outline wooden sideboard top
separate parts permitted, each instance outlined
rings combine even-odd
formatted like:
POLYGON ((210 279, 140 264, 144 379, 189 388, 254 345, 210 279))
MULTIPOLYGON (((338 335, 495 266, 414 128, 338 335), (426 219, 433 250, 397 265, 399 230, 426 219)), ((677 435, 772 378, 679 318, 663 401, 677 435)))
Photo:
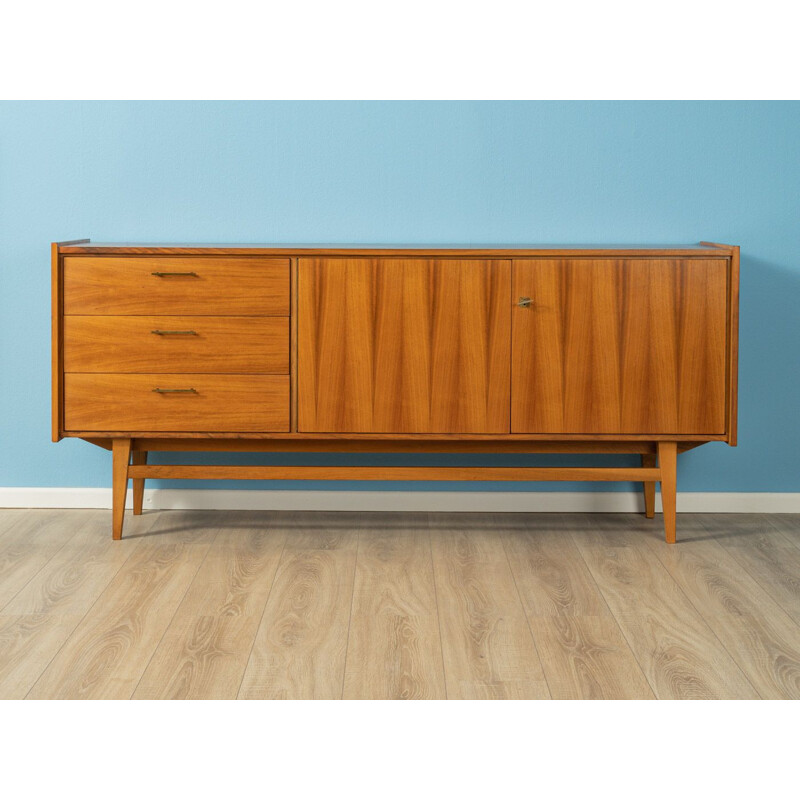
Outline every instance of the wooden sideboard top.
POLYGON ((263 255, 290 256, 323 254, 327 256, 411 256, 427 254, 446 256, 471 256, 483 258, 500 257, 551 256, 570 257, 600 253, 605 256, 676 257, 715 257, 731 255, 735 247, 711 243, 668 245, 632 244, 469 244, 325 244, 309 243, 287 244, 216 244, 182 243, 109 243, 81 240, 58 243, 58 249, 61 255, 100 255, 104 254, 151 255, 263 255))

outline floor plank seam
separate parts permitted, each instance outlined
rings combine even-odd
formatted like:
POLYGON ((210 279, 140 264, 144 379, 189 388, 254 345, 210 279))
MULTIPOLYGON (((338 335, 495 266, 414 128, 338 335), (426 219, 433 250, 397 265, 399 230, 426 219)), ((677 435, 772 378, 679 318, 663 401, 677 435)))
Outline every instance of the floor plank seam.
POLYGON ((129 553, 120 563, 118 568, 113 574, 111 578, 87 609, 85 613, 78 619, 75 625, 41 671, 25 695, 25 699, 29 699, 29 696, 51 665, 70 641, 72 636, 95 607, 119 573, 135 552, 136 547, 131 547, 129 553))
POLYGON ((770 598, 792 621, 796 625, 800 628, 800 624, 796 621, 792 613, 786 607, 782 600, 774 595, 770 590, 770 586, 762 581, 757 575, 751 571, 745 561, 737 557, 736 550, 739 548, 731 547, 732 548, 725 547, 725 551, 731 555, 738 567, 756 582, 757 584, 770 598))
POLYGON ((356 551, 353 569, 353 578, 351 594, 350 611, 348 618, 348 626, 345 647, 344 663, 342 673, 342 683, 340 699, 344 699, 344 695, 347 671, 347 661, 349 652, 350 640, 350 634, 352 626, 353 610, 355 598, 355 587, 358 568, 358 558, 361 539, 361 534, 360 530, 356 529, 356 551))
MULTIPOLYGON (((648 551, 653 552, 659 564, 669 578, 676 586, 691 608, 695 611, 699 618, 730 658, 746 682, 753 690, 759 698, 763 699, 760 693, 747 675, 734 655, 719 636, 706 617, 696 605, 680 583, 672 574, 668 568, 662 556, 663 551, 656 547, 649 547, 645 542, 645 546, 648 551)), ((700 519, 701 525, 705 528, 702 519, 700 519)), ((712 540, 719 546, 718 540, 712 540)))
POLYGON ((62 552, 69 542, 78 535, 80 529, 78 529, 66 540, 40 568, 40 569, 33 574, 4 605, 0 610, 0 615, 12 603, 21 592, 25 590, 32 581, 55 559, 58 554, 62 552))
POLYGON ((529 615, 527 609, 517 582, 516 575, 510 560, 506 546, 506 536, 501 533, 500 539, 502 548, 507 562, 511 576, 520 604, 533 645, 550 699, 554 699, 553 695, 541 655, 531 624, 529 615))
POLYGON ((667 567, 660 553, 656 552, 656 557, 659 563, 669 577, 675 584, 688 603, 690 607, 694 609, 700 619, 730 658, 732 662, 739 671, 746 682, 760 699, 764 699, 761 693, 752 682, 733 653, 717 633, 711 623, 693 601, 681 584, 672 574, 667 567))
MULTIPOLYGON (((800 624, 795 619, 793 615, 783 602, 770 591, 770 586, 762 581, 758 576, 749 569, 746 561, 737 557, 737 552, 741 547, 726 545, 717 539, 712 540, 717 542, 724 552, 729 555, 734 562, 764 593, 780 610, 797 630, 798 634, 798 641, 800 641, 800 624)), ((713 531, 705 523, 701 521, 704 529, 713 534, 713 531)), ((777 529, 780 534, 784 532, 777 529)), ((771 523, 768 518, 767 521, 771 523)))
POLYGON ((439 605, 439 599, 436 578, 436 571, 434 567, 434 556, 432 542, 433 531, 431 529, 430 513, 427 516, 427 529, 431 568, 437 619, 437 628, 439 635, 440 652, 442 661, 443 680, 443 685, 445 696, 445 700, 449 699, 448 691, 447 670, 441 626, 441 609, 439 605))
POLYGON ((220 533, 218 529, 203 557, 199 562, 196 570, 191 579, 187 581, 185 589, 180 599, 176 604, 174 613, 164 627, 162 634, 152 651, 130 695, 129 699, 132 699, 139 687, 143 678, 147 671, 167 632, 171 626, 190 588, 210 553, 220 533))
MULTIPOLYGON (((792 613, 779 598, 774 595, 771 590, 771 585, 764 582, 756 573, 752 572, 745 559, 737 558, 737 554, 740 549, 753 549, 748 546, 745 547, 728 544, 716 537, 713 541, 718 541, 722 548, 733 558, 736 563, 770 598, 794 623, 800 627, 800 623, 795 620, 792 613)), ((786 540, 792 542, 790 538, 785 536, 785 532, 778 528, 767 515, 762 515, 767 523, 786 540)), ((713 535, 715 531, 702 522, 704 529, 713 535)), ((796 548, 800 549, 800 545, 796 548)), ((800 581, 800 574, 798 578, 800 581)))
POLYGON ((570 531, 569 535, 576 552, 586 568, 588 574, 595 586, 599 595, 602 599, 609 613, 627 646, 642 675, 649 686, 653 695, 656 700, 661 699, 655 687, 647 674, 638 657, 624 629, 609 603, 589 564, 585 558, 579 545, 574 536, 570 531))
POLYGON ((783 539, 792 546, 799 550, 800 550, 800 538, 790 536, 787 532, 777 525, 775 520, 771 517, 775 515, 766 515, 765 518, 766 522, 775 530, 780 534, 783 539))
MULTIPOLYGON (((62 643, 57 649, 54 655, 50 658, 45 666, 41 670, 34 681, 28 689, 22 699, 25 700, 29 699, 30 694, 58 654, 64 647, 82 622, 85 616, 81 617, 78 617, 74 625, 69 632, 62 643)), ((1 697, 0 700, 7 699, 1 697)), ((88 614, 88 609, 86 613, 88 614)))
POLYGON ((269 590, 267 594, 258 625, 254 627, 254 634, 244 666, 237 691, 234 699, 240 699, 241 690, 247 673, 255 646, 269 603, 277 577, 280 572, 284 557, 289 536, 289 532, 285 531, 280 553, 278 557, 269 590))

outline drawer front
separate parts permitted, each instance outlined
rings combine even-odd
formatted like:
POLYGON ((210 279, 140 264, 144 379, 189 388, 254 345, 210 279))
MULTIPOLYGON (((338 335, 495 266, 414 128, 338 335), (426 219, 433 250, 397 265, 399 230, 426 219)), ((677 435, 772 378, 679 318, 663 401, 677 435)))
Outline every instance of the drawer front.
POLYGON ((142 316, 118 316, 72 315, 64 317, 64 368, 66 372, 95 373, 110 372, 141 373, 244 373, 289 374, 289 320, 285 317, 142 316))
POLYGON ((289 376, 184 374, 180 375, 148 374, 96 373, 96 374, 65 374, 65 430, 72 431, 172 432, 289 432, 289 376), (160 393, 153 390, 195 390, 160 393))
POLYGON ((64 313, 80 315, 132 315, 155 314, 178 315, 289 315, 289 259, 245 257, 158 257, 73 256, 64 258, 64 313))

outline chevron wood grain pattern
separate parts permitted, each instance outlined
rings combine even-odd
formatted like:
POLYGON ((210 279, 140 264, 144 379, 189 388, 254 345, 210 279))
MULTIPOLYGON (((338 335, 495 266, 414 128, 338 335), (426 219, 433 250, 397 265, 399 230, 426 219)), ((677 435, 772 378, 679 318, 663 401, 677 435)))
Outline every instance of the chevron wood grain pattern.
POLYGON ((304 432, 421 433, 509 433, 510 261, 346 258, 342 259, 300 259, 299 263, 298 356, 298 430, 304 432))
POLYGON ((354 515, 342 515, 343 519, 334 526, 314 524, 291 530, 255 640, 238 696, 242 699, 339 699, 342 693, 358 540, 358 522, 349 520, 354 515))
POLYGON ((532 297, 532 305, 513 309, 511 432, 587 433, 719 434, 726 430, 727 260, 623 259, 587 259, 515 259, 513 263, 513 297, 532 297))
POLYGON ((123 542, 107 540, 108 511, 0 510, 0 589, 0 699, 15 698, 502 698, 798 698, 800 687, 800 515, 681 515, 684 534, 676 547, 664 549, 658 529, 637 514, 407 514, 295 512, 149 512, 131 519, 123 542))
POLYGON ((433 524, 431 541, 440 630, 448 697, 467 699, 513 699, 550 698, 550 693, 501 538, 494 530, 463 530, 457 518, 449 519, 445 516, 444 524, 433 524))
POLYGON ((211 256, 181 257, 121 257, 104 255, 84 257, 66 256, 63 260, 63 314, 68 315, 225 315, 289 316, 289 258, 271 259, 211 256), (158 275, 153 273, 180 273, 158 275))
POLYGON ((405 524, 387 530, 379 525, 362 527, 359 540, 343 691, 344 699, 445 699, 446 695, 438 614, 432 564, 430 538, 426 525, 426 515, 407 515, 405 524))

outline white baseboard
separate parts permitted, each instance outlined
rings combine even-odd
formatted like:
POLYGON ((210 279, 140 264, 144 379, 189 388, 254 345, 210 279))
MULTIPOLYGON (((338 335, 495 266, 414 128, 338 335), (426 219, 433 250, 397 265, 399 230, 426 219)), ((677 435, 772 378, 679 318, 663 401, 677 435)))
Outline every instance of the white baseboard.
MULTIPOLYGON (((639 512, 644 509, 641 492, 567 492, 393 491, 216 490, 155 489, 145 491, 144 506, 150 509, 199 509, 367 511, 526 512, 639 512)), ((779 513, 800 513, 800 493, 764 493, 684 492, 677 495, 678 512, 779 513)), ((111 508, 111 490, 99 488, 0 487, 0 508, 111 508)), ((656 496, 657 510, 661 510, 660 494, 656 496)), ((129 490, 128 507, 132 503, 129 490)))

